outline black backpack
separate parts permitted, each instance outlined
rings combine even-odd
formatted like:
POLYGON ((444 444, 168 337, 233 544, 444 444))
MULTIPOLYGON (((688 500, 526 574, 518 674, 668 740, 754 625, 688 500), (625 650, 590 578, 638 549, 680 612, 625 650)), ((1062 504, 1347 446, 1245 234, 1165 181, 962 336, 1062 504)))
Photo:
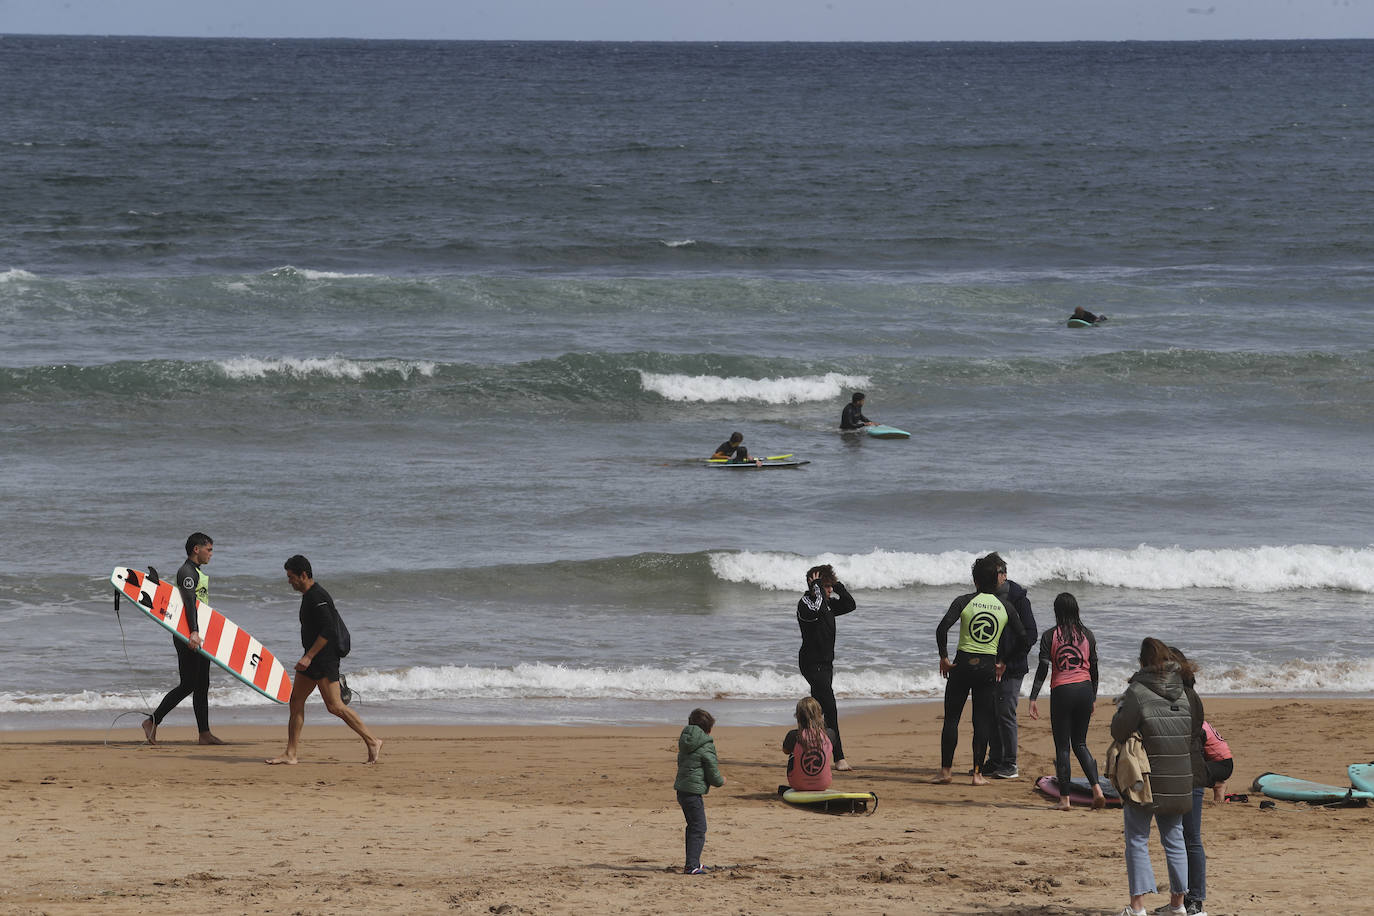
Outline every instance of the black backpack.
POLYGON ((336 648, 336 654, 341 659, 347 656, 351 650, 351 635, 340 614, 335 610, 335 614, 338 638, 336 648))

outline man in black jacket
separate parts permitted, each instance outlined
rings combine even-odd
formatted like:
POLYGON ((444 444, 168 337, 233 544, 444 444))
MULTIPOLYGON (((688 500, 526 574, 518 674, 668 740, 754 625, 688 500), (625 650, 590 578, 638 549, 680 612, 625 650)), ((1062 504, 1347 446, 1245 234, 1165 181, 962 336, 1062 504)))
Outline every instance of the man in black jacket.
POLYGON ((855 602, 829 564, 811 568, 807 573, 807 591, 797 603, 797 618, 803 641, 798 654, 799 669, 810 686, 810 694, 822 706, 826 727, 834 732, 833 748, 834 768, 841 771, 852 769, 845 758, 837 722, 837 706, 832 684, 836 630, 835 617, 852 612, 857 607, 855 602))
POLYGON ((989 560, 997 564, 998 574, 998 586, 996 594, 1017 612, 1025 632, 1025 640, 1021 647, 1006 658, 1006 669, 999 683, 995 707, 995 727, 991 738, 986 772, 994 778, 1009 779, 1019 778, 1018 759, 1018 710, 1022 683, 1028 672, 1028 653, 1038 640, 1038 632, 1027 590, 1007 577, 1007 565, 1000 555, 995 552, 987 556, 989 560))

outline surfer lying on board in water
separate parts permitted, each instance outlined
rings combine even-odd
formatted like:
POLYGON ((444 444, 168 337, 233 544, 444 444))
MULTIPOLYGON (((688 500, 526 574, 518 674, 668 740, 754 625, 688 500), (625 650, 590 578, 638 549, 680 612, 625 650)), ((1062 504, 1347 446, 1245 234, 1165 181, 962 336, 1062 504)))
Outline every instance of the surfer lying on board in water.
POLYGON ((1076 307, 1070 319, 1086 322, 1092 324, 1098 324, 1107 320, 1107 315, 1100 316, 1087 310, 1082 307, 1076 307))
POLYGON ((200 531, 188 536, 185 546, 187 559, 177 571, 176 586, 184 608, 189 634, 188 645, 173 637, 173 644, 177 654, 180 683, 168 692, 153 714, 142 723, 147 743, 155 746, 158 725, 181 701, 190 695, 199 733, 198 743, 202 745, 221 745, 225 743, 209 731, 208 700, 210 659, 197 651, 202 643, 197 610, 197 599, 209 604, 208 579, 200 568, 210 562, 213 550, 213 539, 200 531))
POLYGON ((311 565, 307 558, 298 554, 288 559, 284 565, 288 582, 302 597, 299 612, 302 646, 305 653, 296 664, 291 694, 287 746, 283 755, 267 759, 265 763, 295 765, 298 761, 298 744, 304 721, 306 700, 318 688, 327 710, 344 721, 364 742, 367 748, 367 764, 377 763, 383 742, 369 732, 359 716, 344 703, 340 690, 338 614, 331 597, 314 579, 311 565))

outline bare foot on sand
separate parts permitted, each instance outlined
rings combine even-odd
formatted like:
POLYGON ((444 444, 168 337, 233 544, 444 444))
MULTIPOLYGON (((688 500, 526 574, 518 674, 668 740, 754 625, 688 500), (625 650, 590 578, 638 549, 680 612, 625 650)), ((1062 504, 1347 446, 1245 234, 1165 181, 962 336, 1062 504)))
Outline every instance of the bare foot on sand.
POLYGON ((380 751, 383 743, 381 739, 374 739, 370 742, 367 742, 368 752, 368 758, 365 764, 375 764, 379 762, 380 751))
POLYGON ((147 744, 155 746, 157 745, 156 737, 157 723, 150 717, 143 721, 142 727, 146 737, 147 744))
POLYGON ((297 758, 284 756, 269 758, 264 761, 267 765, 296 765, 298 762, 297 758))
POLYGON ((971 780, 971 785, 980 786, 989 784, 987 779, 979 772, 975 772, 971 780))
POLYGON ((207 731, 200 733, 198 743, 201 745, 223 745, 227 743, 207 731))
POLYGON ((1071 804, 1070 800, 1066 798, 1062 798, 1058 805, 1058 810, 1065 811, 1071 810, 1071 804))
POLYGON ((1100 789, 1095 792, 1091 807, 1095 810, 1100 810, 1106 807, 1106 800, 1104 795, 1100 789))
POLYGON ((942 768, 938 776, 932 779, 931 782, 935 784, 951 784, 953 777, 951 768, 942 768))
POLYGON ((851 771, 853 768, 846 759, 841 759, 835 763, 834 769, 840 771, 851 771))

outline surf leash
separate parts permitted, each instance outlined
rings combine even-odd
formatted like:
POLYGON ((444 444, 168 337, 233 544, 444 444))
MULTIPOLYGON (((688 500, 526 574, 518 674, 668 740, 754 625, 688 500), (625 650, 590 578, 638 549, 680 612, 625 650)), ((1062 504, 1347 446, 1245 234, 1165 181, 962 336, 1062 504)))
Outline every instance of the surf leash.
MULTIPOLYGON (((137 682, 137 676, 127 650, 127 641, 120 614, 121 594, 116 592, 114 598, 114 609, 121 636, 121 646, 132 681, 144 706, 144 711, 136 710, 122 712, 115 716, 107 730, 103 744, 108 747, 110 735, 119 720, 125 716, 137 714, 150 718, 154 715, 147 710, 152 709, 137 682)), ((148 570, 149 578, 155 582, 159 581, 156 569, 150 566, 148 570)))

